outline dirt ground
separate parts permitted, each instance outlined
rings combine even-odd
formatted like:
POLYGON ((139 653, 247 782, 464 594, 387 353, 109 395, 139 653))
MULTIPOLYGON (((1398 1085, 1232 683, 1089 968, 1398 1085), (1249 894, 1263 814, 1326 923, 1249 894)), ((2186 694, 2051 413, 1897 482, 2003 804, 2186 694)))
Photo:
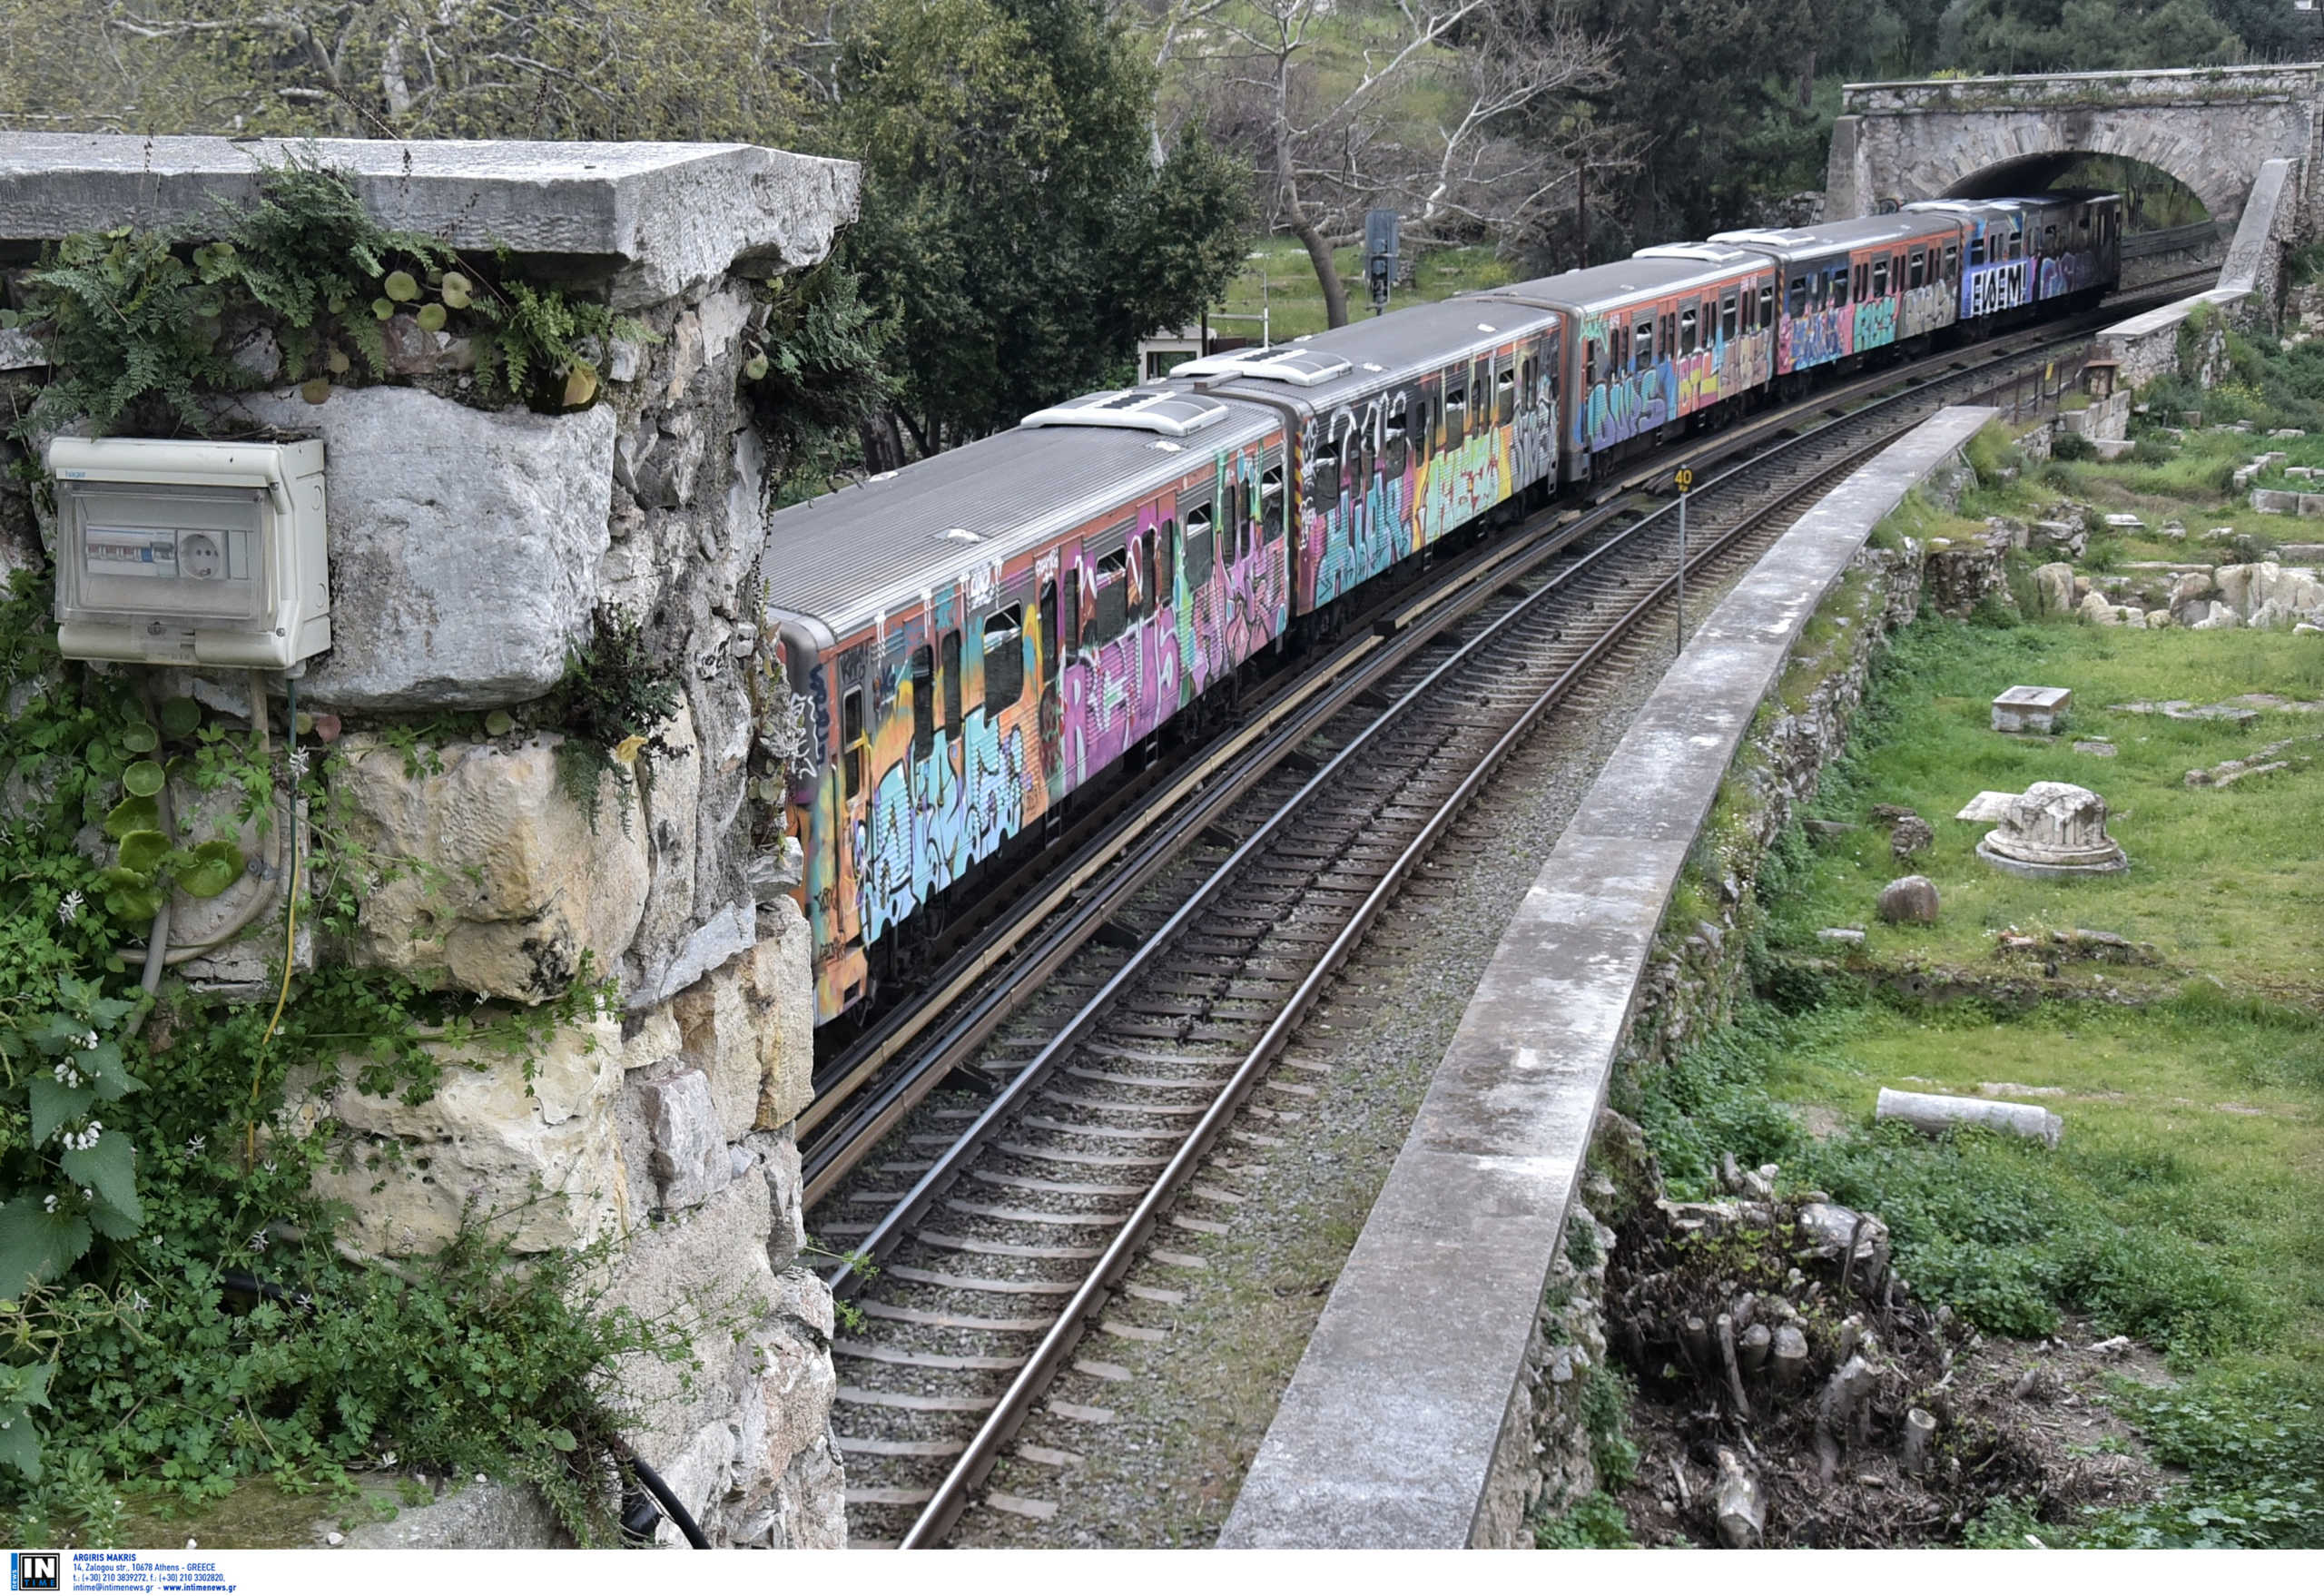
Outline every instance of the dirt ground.
POLYGON ((2045 1521, 2095 1504, 2122 1504, 2156 1496, 2166 1479, 2108 1405, 2111 1379, 2167 1382, 2159 1355, 2123 1340, 2102 1342, 2079 1322, 2043 1343, 1989 1339, 1914 1301, 1890 1273, 1885 1228, 1829 1204, 1774 1200, 1749 1190, 1719 1204, 1657 1204, 1625 1226, 1609 1269, 1608 1344, 1638 1386, 1629 1434, 1641 1453, 1634 1483, 1616 1494, 1641 1545, 1877 1547, 1957 1545, 1973 1520, 2004 1498, 2032 1498, 2045 1521), (1908 1414, 1927 1438, 1917 1461, 1905 1443, 1908 1414))

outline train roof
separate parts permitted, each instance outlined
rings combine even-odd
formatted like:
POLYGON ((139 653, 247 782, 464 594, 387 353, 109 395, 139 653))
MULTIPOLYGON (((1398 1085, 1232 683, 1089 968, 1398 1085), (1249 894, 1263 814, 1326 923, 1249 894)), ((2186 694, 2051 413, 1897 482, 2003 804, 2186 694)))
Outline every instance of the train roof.
POLYGON ((1735 257, 1712 260, 1680 254, 1636 257, 1473 293, 1457 303, 1503 300, 1585 313, 1623 306, 1642 298, 1654 298, 1724 281, 1758 264, 1737 251, 1735 257))
POLYGON ((1050 419, 995 435, 773 513, 765 525, 759 571, 770 613, 817 622, 829 644, 980 569, 1033 550, 1047 540, 1170 484, 1216 451, 1257 442, 1281 427, 1279 417, 1247 402, 1147 387, 1081 398, 1035 414, 1050 419), (1221 413, 1184 431, 1188 401, 1221 413))
POLYGON ((1555 323, 1554 313, 1537 305, 1482 309, 1474 296, 1461 296, 1362 320, 1284 345, 1234 350, 1182 363, 1171 372, 1171 380, 1199 383, 1209 393, 1291 401, 1315 410, 1403 378, 1437 370, 1555 323))
POLYGON ((1789 263, 1885 243, 1901 243, 1951 232, 1958 223, 1940 217, 1897 212, 1795 229, 1738 230, 1712 234, 1713 241, 1758 250, 1789 263))

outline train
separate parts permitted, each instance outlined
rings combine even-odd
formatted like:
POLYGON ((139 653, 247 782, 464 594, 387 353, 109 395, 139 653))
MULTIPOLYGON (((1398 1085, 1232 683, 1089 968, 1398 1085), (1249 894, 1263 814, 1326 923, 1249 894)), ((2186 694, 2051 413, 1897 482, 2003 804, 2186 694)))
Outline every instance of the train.
POLYGON ((1156 382, 1072 399, 1029 414, 1019 427, 771 514, 759 562, 764 622, 803 717, 809 751, 785 776, 784 825, 802 845, 820 1026, 868 1012, 883 980, 909 971, 961 902, 1059 833, 1078 793, 1229 704, 1255 659, 1334 635, 1375 581, 1452 536, 1531 514, 1659 443, 1797 396, 1875 359, 2095 304, 2119 277, 2122 202, 2111 192, 2054 192, 2027 197, 1927 201, 1870 218, 1647 247, 1628 259, 1413 306, 1294 341, 1197 357, 1156 382))

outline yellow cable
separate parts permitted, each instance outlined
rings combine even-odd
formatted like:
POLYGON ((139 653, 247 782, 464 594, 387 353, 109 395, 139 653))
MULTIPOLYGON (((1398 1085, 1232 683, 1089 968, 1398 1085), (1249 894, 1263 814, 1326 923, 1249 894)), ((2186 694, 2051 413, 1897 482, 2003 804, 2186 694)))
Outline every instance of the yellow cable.
MULTIPOLYGON (((262 1037, 254 1065, 252 1083, 246 1116, 246 1174, 257 1165, 255 1114, 262 1084, 264 1058, 285 1009, 295 957, 296 907, 300 879, 301 859, 298 835, 297 798, 295 782, 286 808, 290 868, 285 911, 285 956, 278 1000, 262 1037)), ((287 741, 290 749, 296 752, 298 734, 294 710, 287 741)))

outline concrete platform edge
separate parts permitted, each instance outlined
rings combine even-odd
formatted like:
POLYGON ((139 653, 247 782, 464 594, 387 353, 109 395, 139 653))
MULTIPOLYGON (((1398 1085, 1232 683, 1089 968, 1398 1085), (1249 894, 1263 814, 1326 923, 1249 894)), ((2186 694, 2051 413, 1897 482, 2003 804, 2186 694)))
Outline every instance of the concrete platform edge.
POLYGON ((1804 516, 1719 605, 1645 704, 1543 866, 1492 958, 1257 1453, 1219 1539, 1221 1547, 1457 1547, 1511 1543, 1523 1533, 1495 1490, 1496 1461, 1528 1457, 1527 1438, 1504 1433, 1528 1421, 1519 1388, 1529 1337, 1653 940, 1689 851, 1750 724, 1806 621, 1831 592, 1877 523, 1996 411, 1959 406, 1940 412, 1860 468, 1804 516))

